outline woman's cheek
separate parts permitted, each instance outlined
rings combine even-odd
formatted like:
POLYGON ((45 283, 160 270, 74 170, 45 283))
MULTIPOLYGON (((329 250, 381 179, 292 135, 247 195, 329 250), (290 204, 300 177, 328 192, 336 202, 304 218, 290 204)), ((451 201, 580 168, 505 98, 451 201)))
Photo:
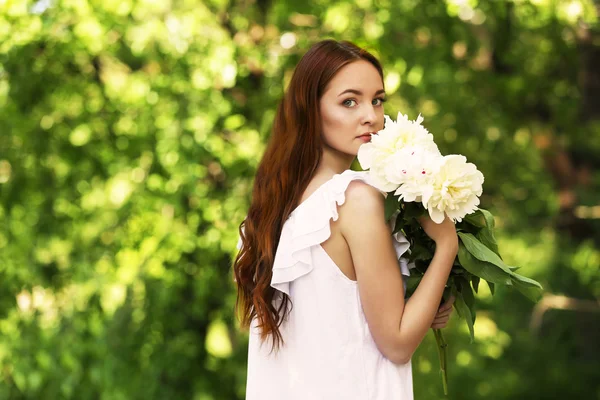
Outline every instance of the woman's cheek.
POLYGON ((348 119, 353 117, 356 111, 352 108, 345 108, 345 107, 338 110, 336 110, 336 119, 340 124, 344 124, 350 121, 348 119))

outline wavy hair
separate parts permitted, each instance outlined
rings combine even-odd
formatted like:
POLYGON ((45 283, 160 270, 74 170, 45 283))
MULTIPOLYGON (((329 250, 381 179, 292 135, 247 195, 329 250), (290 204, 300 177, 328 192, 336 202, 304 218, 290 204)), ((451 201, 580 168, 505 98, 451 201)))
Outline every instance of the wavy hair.
POLYGON ((297 64, 287 90, 278 106, 269 141, 258 167, 254 182, 251 203, 246 219, 238 226, 242 245, 233 266, 237 287, 236 309, 242 328, 248 328, 255 317, 263 341, 272 336, 272 351, 284 343, 279 327, 289 312, 288 305, 291 301, 286 294, 281 293, 281 302, 275 301, 277 291, 270 286, 274 259, 283 225, 287 218, 297 205, 315 172, 322 156, 323 142, 319 102, 329 82, 342 67, 357 60, 365 60, 374 65, 383 79, 382 67, 377 58, 365 50, 347 41, 324 40, 313 45, 297 64))

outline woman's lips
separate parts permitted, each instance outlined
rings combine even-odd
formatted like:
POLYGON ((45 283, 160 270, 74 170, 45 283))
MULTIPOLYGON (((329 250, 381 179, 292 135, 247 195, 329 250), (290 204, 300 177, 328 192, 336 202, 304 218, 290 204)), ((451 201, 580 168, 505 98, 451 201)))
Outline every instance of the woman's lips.
POLYGON ((358 138, 364 142, 370 142, 371 138, 371 134, 364 134, 366 135, 362 135, 358 137, 358 138))

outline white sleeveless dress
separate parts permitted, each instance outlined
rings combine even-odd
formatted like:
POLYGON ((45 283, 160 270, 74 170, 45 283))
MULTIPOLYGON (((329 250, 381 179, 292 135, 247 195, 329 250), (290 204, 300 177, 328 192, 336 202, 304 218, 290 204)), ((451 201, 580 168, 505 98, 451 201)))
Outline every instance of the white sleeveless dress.
MULTIPOLYGON (((255 319, 250 326, 246 394, 247 400, 413 400, 413 391, 411 363, 396 365, 382 355, 372 338, 361 304, 357 283, 345 276, 320 245, 330 236, 330 220, 338 220, 338 206, 344 203, 346 189, 351 181, 360 180, 369 183, 368 173, 347 170, 332 177, 295 209, 284 224, 274 262, 271 286, 281 292, 289 295, 293 304, 292 310, 280 328, 285 344, 277 351, 270 352, 272 343, 270 338, 262 344, 255 319)), ((408 249, 408 240, 399 232, 393 238, 402 274, 408 277, 409 269, 405 258, 401 257, 408 249)))

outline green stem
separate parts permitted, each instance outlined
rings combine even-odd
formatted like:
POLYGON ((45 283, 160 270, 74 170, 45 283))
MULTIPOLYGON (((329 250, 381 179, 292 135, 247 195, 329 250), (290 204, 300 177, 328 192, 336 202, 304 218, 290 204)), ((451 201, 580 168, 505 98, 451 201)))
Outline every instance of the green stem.
POLYGON ((438 352, 440 363, 440 371, 442 375, 442 381, 444 393, 446 397, 448 394, 448 386, 446 357, 447 353, 447 344, 443 336, 441 329, 433 329, 436 340, 438 352))

